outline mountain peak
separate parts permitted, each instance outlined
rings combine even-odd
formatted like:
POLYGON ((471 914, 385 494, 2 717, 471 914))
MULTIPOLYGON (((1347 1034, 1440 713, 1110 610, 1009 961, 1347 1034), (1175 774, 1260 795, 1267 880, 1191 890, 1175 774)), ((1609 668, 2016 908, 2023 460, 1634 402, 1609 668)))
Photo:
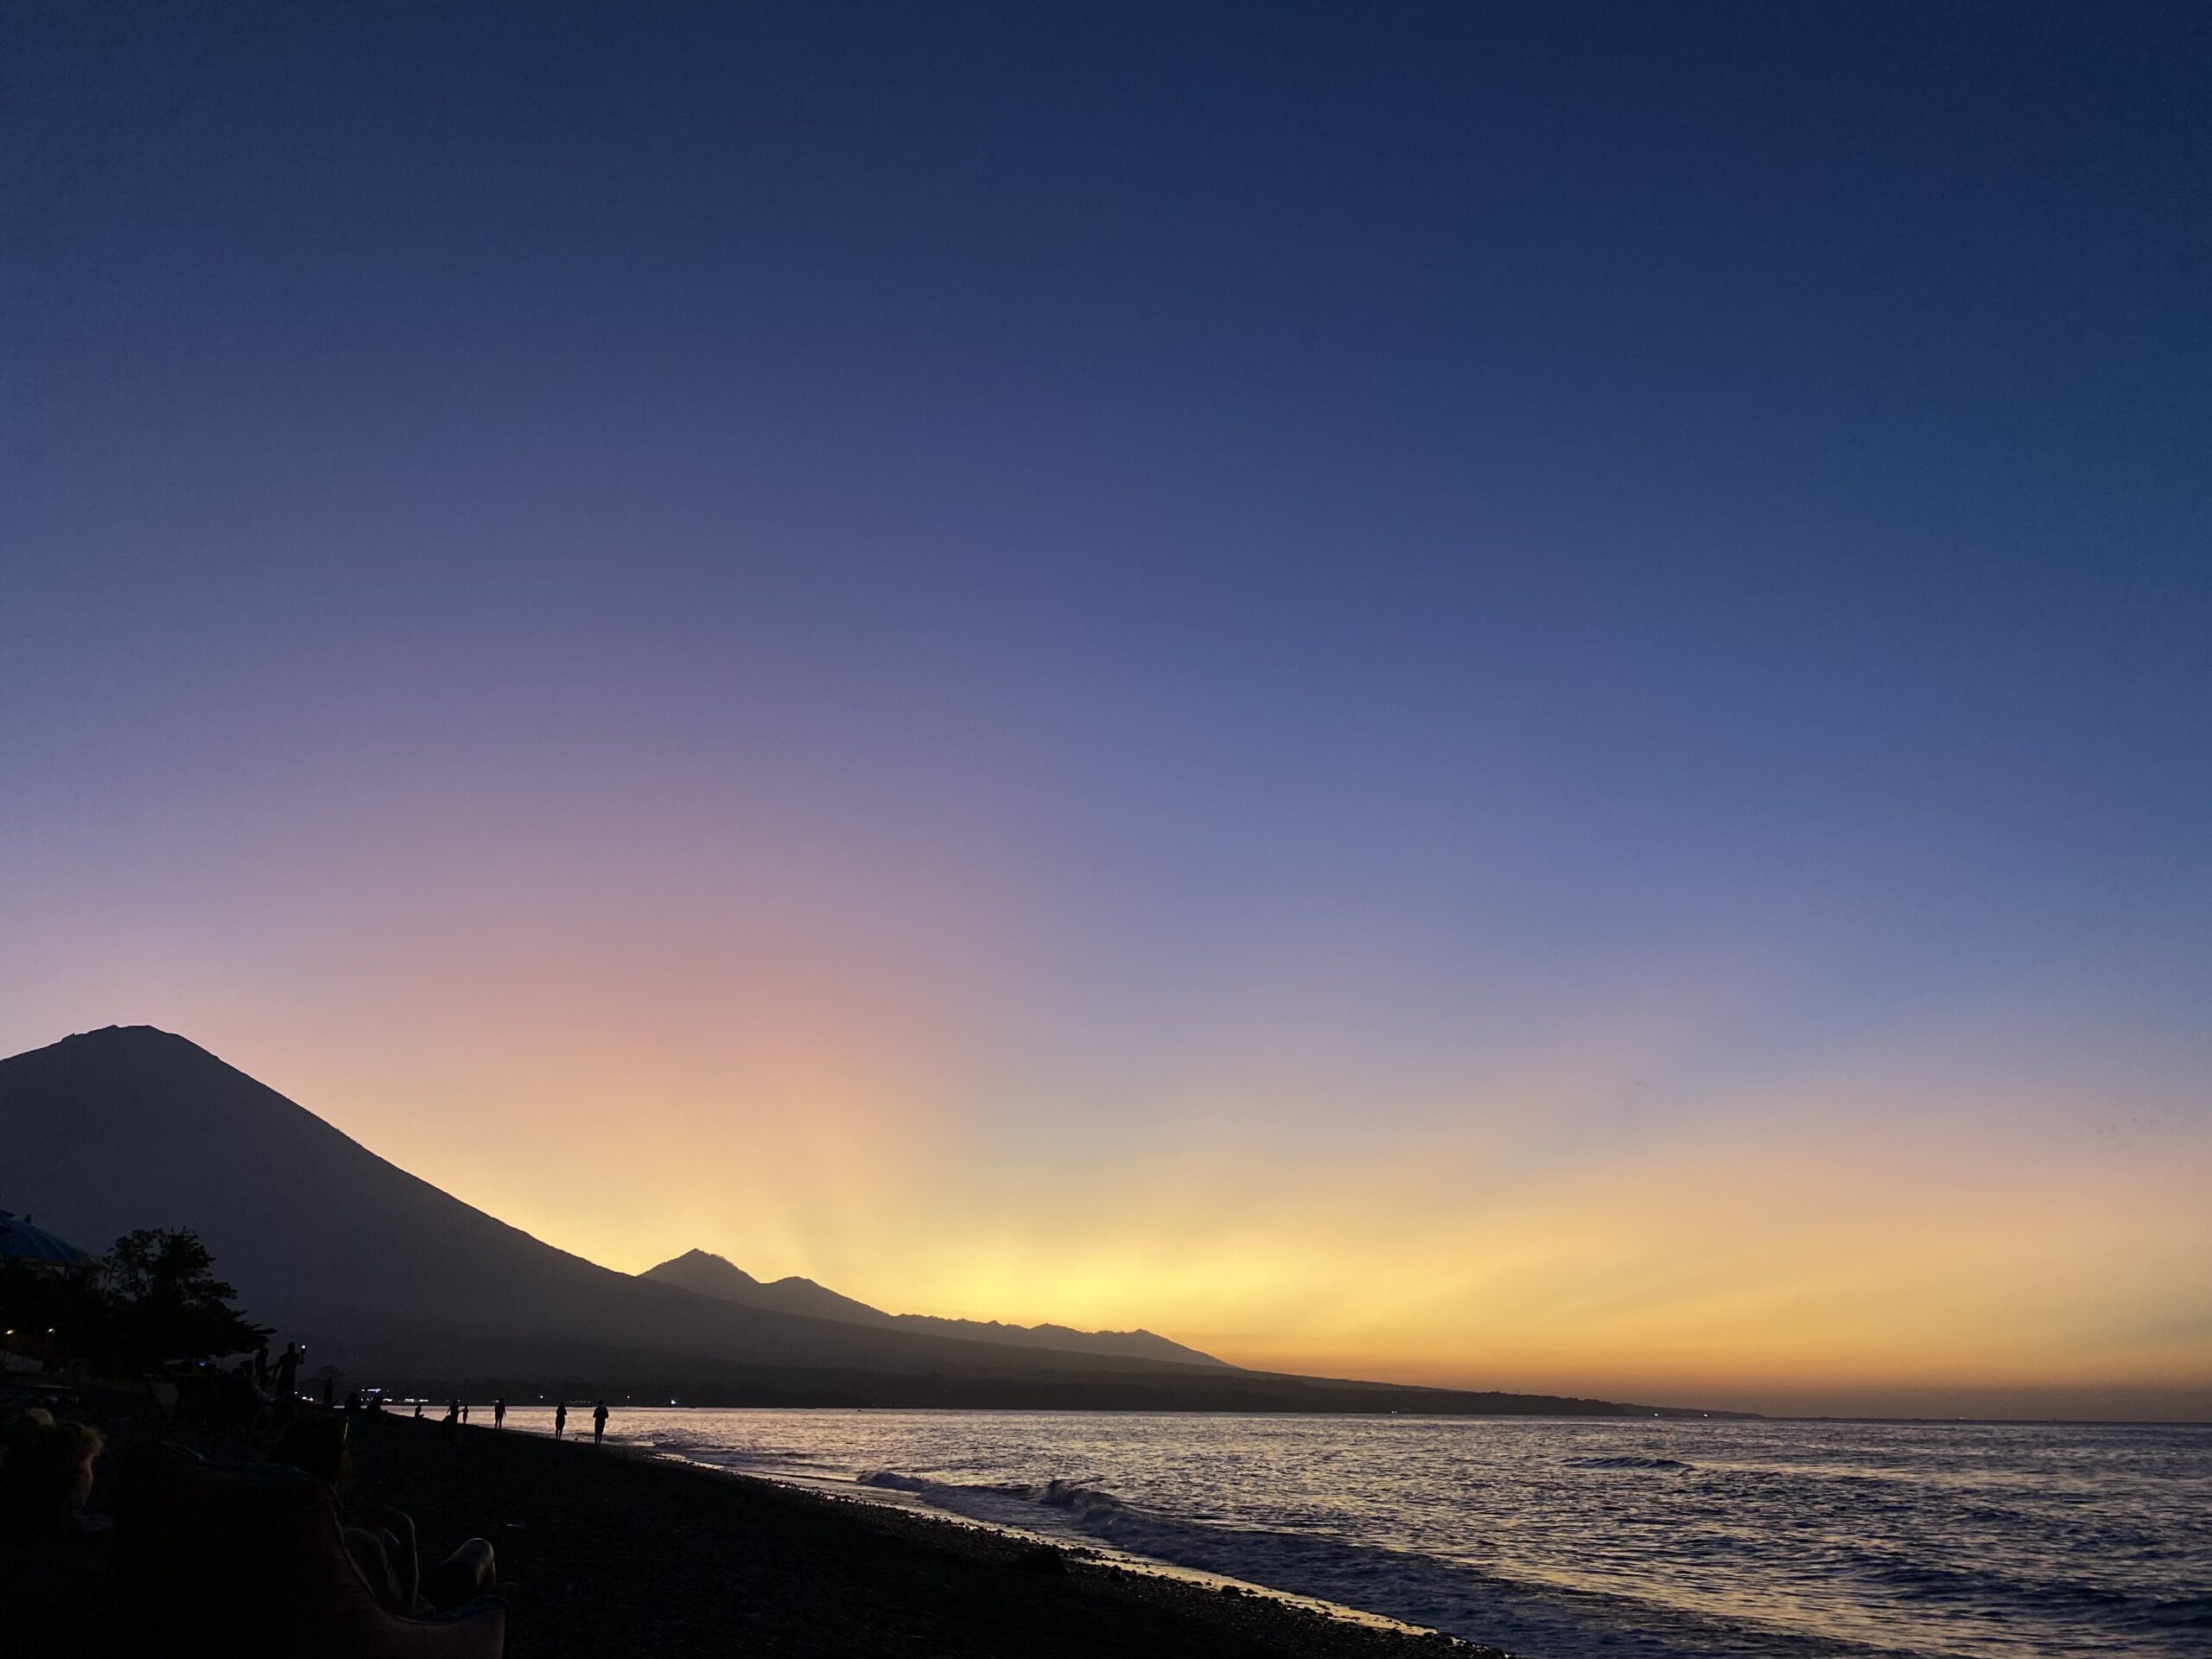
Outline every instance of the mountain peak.
POLYGON ((853 1324, 888 1325, 888 1315, 795 1275, 765 1284, 718 1254, 695 1248, 646 1270, 638 1277, 677 1287, 699 1294, 750 1306, 853 1324))
POLYGON ((198 1049, 199 1046, 177 1034, 151 1025, 111 1025, 74 1033, 62 1039, 63 1044, 76 1046, 99 1046, 159 1043, 198 1049))
POLYGON ((691 1279, 718 1281, 734 1280, 747 1286, 756 1286, 760 1282, 722 1255, 695 1248, 639 1275, 680 1283, 691 1279))
POLYGON ((68 1035, 44 1049, 29 1052, 67 1057, 71 1064, 137 1065, 200 1064, 231 1069, 219 1057, 186 1037, 151 1025, 111 1025, 68 1035))
POLYGON ((797 1274, 760 1282, 717 1254, 695 1248, 638 1275, 703 1295, 758 1307, 838 1321, 979 1342, 1141 1358, 1178 1364, 1222 1365, 1216 1358, 1145 1331, 1088 1332, 1054 1324, 1025 1326, 1007 1323, 887 1313, 797 1274))

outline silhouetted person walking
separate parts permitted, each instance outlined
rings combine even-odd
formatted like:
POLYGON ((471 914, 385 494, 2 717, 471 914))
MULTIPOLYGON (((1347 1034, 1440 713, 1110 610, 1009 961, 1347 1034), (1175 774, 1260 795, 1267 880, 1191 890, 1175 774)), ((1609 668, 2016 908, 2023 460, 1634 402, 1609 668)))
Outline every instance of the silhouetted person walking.
POLYGON ((423 1417, 424 1402, 419 1399, 414 1402, 413 1418, 419 1420, 423 1417))
POLYGON ((556 1440, 562 1438, 564 1433, 567 1418, 567 1408, 564 1401, 556 1404, 554 1423, 554 1436, 556 1440))
POLYGON ((498 1398, 493 1402, 493 1421, 495 1429, 503 1427, 505 1411, 505 1405, 503 1398, 498 1398))
POLYGON ((461 1421, 464 1424, 467 1423, 469 1417, 469 1407, 467 1403, 463 1403, 461 1408, 461 1421))
POLYGON ((606 1402, 602 1399, 597 1404, 594 1412, 594 1440, 595 1446, 602 1443, 609 1413, 606 1402))
POLYGON ((283 1353, 276 1363, 274 1371, 276 1398, 289 1402, 296 1396, 297 1374, 303 1357, 296 1344, 288 1343, 283 1353))

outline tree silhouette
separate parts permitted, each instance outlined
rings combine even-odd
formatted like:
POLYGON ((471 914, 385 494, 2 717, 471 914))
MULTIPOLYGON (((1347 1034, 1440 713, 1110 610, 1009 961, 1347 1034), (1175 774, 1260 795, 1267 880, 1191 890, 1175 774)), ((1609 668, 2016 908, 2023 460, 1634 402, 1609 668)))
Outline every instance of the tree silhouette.
POLYGON ((251 1324, 231 1304, 237 1292, 214 1276, 213 1255, 190 1230, 140 1230, 118 1239, 108 1259, 105 1292, 110 1311, 108 1339, 103 1345, 115 1360, 141 1366, 166 1360, 219 1357, 254 1349, 268 1337, 269 1329, 251 1324))

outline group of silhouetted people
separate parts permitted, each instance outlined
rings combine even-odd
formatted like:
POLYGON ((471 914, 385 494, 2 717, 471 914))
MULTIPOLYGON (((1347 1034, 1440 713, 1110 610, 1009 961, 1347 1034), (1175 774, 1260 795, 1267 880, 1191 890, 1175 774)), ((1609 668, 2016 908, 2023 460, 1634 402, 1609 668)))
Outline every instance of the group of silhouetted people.
MULTIPOLYGON (((593 1440, 595 1446, 602 1443, 610 1411, 605 1400, 601 1399, 597 1403, 592 1414, 593 1426, 593 1440)), ((554 1421, 554 1439, 564 1438, 568 1418, 568 1406, 565 1400, 556 1403, 554 1421)))
MULTIPOLYGON (((248 1433, 289 1423, 300 1403, 298 1374, 304 1351, 297 1344, 288 1344, 283 1355, 272 1360, 265 1345, 251 1356, 239 1358, 227 1367, 204 1365, 178 1378, 178 1419, 204 1427, 248 1433)), ((326 1381, 324 1402, 330 1404, 330 1384, 326 1381)))
MULTIPOLYGON (((439 1426, 450 1435, 457 1436, 459 1429, 469 1422, 471 1404, 455 1397, 451 1398, 439 1426)), ((601 1399, 591 1412, 594 1445, 602 1445, 610 1412, 607 1401, 601 1399)), ((557 1402, 554 1408, 553 1437, 557 1440, 566 1436, 569 1411, 569 1403, 563 1400, 557 1402)), ((492 1402, 493 1427, 503 1430, 507 1411, 507 1403, 503 1396, 492 1402)), ((418 1420, 423 1416, 424 1401, 415 1401, 412 1415, 418 1420)))

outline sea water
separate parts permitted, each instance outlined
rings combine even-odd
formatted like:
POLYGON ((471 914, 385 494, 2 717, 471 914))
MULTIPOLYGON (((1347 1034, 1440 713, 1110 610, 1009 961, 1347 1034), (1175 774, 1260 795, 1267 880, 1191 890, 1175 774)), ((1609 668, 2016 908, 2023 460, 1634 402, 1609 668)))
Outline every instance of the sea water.
MULTIPOLYGON (((609 1437, 694 1461, 1007 1527, 1124 1559, 1213 1574, 1455 1634, 1535 1659, 1793 1659, 1847 1656, 2212 1656, 2212 1427, 921 1411, 640 1409, 616 1410, 609 1437)), ((542 1431, 549 1414, 517 1410, 511 1422, 542 1431)))

